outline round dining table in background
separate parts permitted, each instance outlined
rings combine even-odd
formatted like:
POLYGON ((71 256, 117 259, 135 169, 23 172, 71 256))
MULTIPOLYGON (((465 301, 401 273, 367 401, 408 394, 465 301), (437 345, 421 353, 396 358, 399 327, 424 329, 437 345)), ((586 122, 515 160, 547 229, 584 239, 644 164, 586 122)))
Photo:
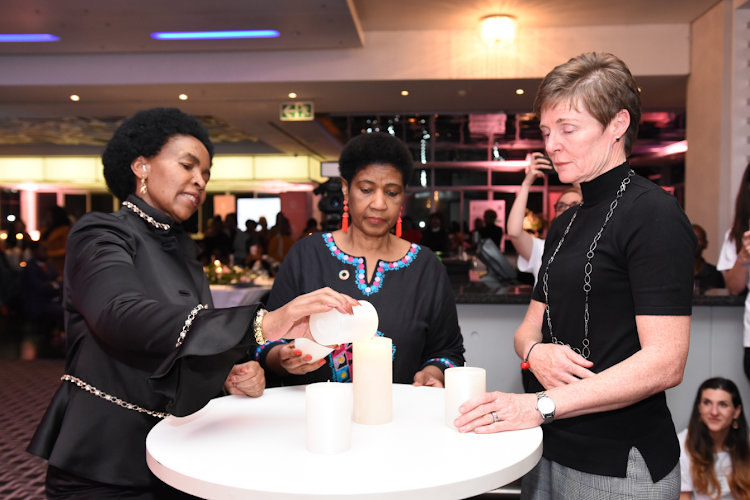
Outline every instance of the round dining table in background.
POLYGON ((210 285, 210 289, 215 308, 225 308, 242 306, 256 304, 271 290, 272 286, 262 286, 214 285, 210 285))
POLYGON ((352 424, 352 444, 349 452, 327 456, 309 453, 306 449, 305 428, 305 386, 266 389, 262 397, 227 396, 213 400, 199 412, 183 418, 167 417, 153 428, 147 438, 147 464, 157 477, 176 488, 202 498, 292 500, 333 498, 340 499, 410 499, 451 500, 471 497, 492 490, 516 480, 534 467, 542 455, 542 428, 484 435, 471 433, 461 434, 444 426, 444 389, 393 384, 393 422, 381 425, 352 424))

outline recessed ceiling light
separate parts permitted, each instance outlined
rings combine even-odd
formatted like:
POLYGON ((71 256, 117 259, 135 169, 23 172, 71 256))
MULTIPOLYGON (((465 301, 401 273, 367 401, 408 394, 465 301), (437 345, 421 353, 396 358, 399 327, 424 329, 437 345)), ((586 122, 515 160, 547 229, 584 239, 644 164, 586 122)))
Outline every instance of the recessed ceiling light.
POLYGON ((487 44, 491 46, 497 43, 512 43, 515 37, 515 17, 501 14, 496 14, 483 17, 480 21, 481 38, 487 44))
POLYGON ((178 96, 180 100, 187 100, 188 98, 189 97, 185 94, 181 94, 178 96))
POLYGON ((234 39, 257 38, 272 38, 279 37, 280 33, 275 30, 243 30, 241 31, 202 31, 180 32, 157 32, 151 33, 151 37, 158 40, 194 40, 199 39, 203 40, 208 39, 234 39))
POLYGON ((402 90, 404 91, 401 91, 401 95, 404 96, 408 96, 409 94, 410 93, 406 90, 402 90))
POLYGON ((524 94, 524 90, 522 89, 517 89, 516 92, 516 94, 520 95, 524 94))
POLYGON ((0 42, 14 42, 18 43, 29 42, 48 42, 59 41, 59 37, 51 34, 0 34, 0 42))
POLYGON ((73 101, 79 101, 80 99, 81 98, 77 95, 74 94, 70 96, 70 99, 73 101))
POLYGON ((293 92, 292 92, 288 94, 288 97, 293 99, 297 97, 297 94, 293 92))

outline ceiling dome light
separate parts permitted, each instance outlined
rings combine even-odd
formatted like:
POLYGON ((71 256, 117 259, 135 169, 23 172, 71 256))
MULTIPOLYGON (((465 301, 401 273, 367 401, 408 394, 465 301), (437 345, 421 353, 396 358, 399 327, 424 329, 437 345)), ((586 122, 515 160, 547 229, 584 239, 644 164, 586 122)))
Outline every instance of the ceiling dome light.
POLYGON ((292 92, 288 94, 288 97, 293 99, 297 97, 297 94, 293 92, 292 92))
POLYGON ((59 37, 51 34, 0 34, 0 42, 13 42, 17 43, 36 42, 48 42, 59 41, 59 37))
POLYGON ((515 94, 522 95, 524 94, 524 90, 522 89, 517 89, 515 94))
POLYGON ((497 43, 503 44, 512 43, 515 37, 515 26, 516 22, 515 17, 506 15, 495 14, 483 17, 480 21, 481 38, 487 45, 491 46, 497 43))
POLYGON ((180 100, 186 100, 188 99, 188 95, 184 94, 181 94, 178 96, 180 100))
POLYGON ((404 96, 408 96, 409 94, 410 93, 406 90, 402 90, 404 91, 401 91, 401 95, 404 96))
POLYGON ((202 31, 180 32, 157 32, 151 33, 151 37, 158 40, 195 40, 218 39, 235 39, 258 38, 273 38, 281 36, 278 30, 243 30, 241 31, 202 31))
POLYGON ((79 101, 80 99, 81 98, 77 95, 74 94, 70 96, 70 100, 75 101, 79 101))

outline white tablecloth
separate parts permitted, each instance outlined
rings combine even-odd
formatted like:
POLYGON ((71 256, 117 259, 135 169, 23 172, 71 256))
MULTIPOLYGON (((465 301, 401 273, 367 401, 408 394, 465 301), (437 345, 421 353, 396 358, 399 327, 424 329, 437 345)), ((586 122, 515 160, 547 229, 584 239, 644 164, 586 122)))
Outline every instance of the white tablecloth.
POLYGON ((215 308, 227 308, 253 304, 257 303, 262 296, 271 290, 271 286, 236 287, 231 285, 211 285, 210 289, 215 308))

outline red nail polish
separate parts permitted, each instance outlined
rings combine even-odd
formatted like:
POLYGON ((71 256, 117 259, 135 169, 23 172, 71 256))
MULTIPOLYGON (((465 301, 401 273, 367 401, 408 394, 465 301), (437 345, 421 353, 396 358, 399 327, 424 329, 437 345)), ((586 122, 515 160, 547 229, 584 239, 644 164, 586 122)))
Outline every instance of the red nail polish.
POLYGON ((310 361, 312 358, 312 356, 308 354, 308 355, 305 356, 305 360, 308 361, 310 361))
POLYGON ((299 350, 297 350, 296 349, 295 354, 298 356, 302 354, 303 353, 299 350))

